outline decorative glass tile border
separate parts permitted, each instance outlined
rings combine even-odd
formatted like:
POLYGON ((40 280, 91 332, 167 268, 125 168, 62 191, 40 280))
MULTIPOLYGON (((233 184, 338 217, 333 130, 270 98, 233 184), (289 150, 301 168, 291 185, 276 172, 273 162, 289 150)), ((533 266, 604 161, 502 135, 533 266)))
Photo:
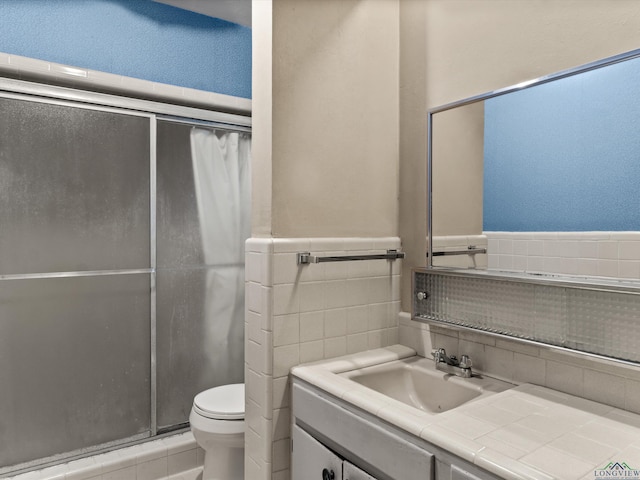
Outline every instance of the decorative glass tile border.
POLYGON ((640 363, 640 296, 637 292, 621 291, 582 284, 573 285, 513 277, 503 279, 487 275, 467 275, 452 271, 423 269, 414 272, 413 320, 456 325, 488 332, 626 361, 640 363), (426 298, 420 300, 419 292, 427 293, 426 298))

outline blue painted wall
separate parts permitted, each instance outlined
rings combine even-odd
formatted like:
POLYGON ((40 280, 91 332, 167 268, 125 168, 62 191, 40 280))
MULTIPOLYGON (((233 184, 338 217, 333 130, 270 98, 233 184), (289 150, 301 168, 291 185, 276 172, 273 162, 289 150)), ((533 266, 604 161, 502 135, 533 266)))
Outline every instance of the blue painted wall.
POLYGON ((640 230, 640 60, 637 59, 485 101, 484 188, 484 231, 615 231, 640 230))
POLYGON ((251 29, 246 27, 147 0, 1 0, 0 5, 0 51, 43 60, 159 82, 247 98, 251 98, 251 29))

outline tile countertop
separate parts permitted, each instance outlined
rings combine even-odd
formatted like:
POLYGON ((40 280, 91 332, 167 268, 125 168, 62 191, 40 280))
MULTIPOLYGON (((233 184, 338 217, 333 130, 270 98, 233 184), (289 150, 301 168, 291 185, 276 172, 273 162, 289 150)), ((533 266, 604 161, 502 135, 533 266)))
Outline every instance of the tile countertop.
POLYGON ((417 352, 405 346, 392 346, 299 366, 292 369, 293 375, 406 431, 446 450, 502 478, 508 479, 565 480, 590 480, 611 476, 611 471, 602 471, 611 461, 639 470, 626 478, 640 478, 640 415, 531 384, 523 384, 506 391, 474 401, 440 414, 432 414, 411 407, 336 374, 414 356, 417 352))

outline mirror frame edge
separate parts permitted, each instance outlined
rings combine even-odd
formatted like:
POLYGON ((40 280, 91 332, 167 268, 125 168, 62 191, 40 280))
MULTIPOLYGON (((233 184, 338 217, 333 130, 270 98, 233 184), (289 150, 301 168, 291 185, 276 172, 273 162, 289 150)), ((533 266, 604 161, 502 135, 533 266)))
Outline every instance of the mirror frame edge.
MULTIPOLYGON (((427 233, 426 269, 442 270, 451 272, 470 273, 475 271, 450 267, 439 267, 433 265, 433 168, 433 115, 442 112, 530 88, 564 78, 599 69, 611 65, 636 58, 640 58, 640 48, 615 55, 523 82, 431 108, 427 110, 427 233)), ((524 273, 517 276, 520 281, 529 281, 536 283, 551 278, 559 278, 566 286, 573 285, 577 288, 592 288, 585 285, 603 286, 608 291, 613 290, 634 293, 635 288, 629 288, 624 279, 608 279, 604 277, 595 277, 587 279, 580 277, 573 277, 569 275, 551 274, 544 276, 539 275, 533 276, 524 273), (620 284, 618 286, 611 283, 620 284)), ((495 270, 490 274, 505 277, 513 277, 510 272, 495 270)))

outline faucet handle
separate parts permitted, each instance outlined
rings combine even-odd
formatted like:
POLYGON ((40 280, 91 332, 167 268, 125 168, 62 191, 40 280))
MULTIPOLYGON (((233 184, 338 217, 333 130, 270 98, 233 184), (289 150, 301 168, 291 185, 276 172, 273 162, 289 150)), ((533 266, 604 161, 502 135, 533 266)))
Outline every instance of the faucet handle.
POLYGON ((462 368, 469 368, 472 366, 472 362, 469 356, 467 355, 461 355, 459 366, 462 368))

